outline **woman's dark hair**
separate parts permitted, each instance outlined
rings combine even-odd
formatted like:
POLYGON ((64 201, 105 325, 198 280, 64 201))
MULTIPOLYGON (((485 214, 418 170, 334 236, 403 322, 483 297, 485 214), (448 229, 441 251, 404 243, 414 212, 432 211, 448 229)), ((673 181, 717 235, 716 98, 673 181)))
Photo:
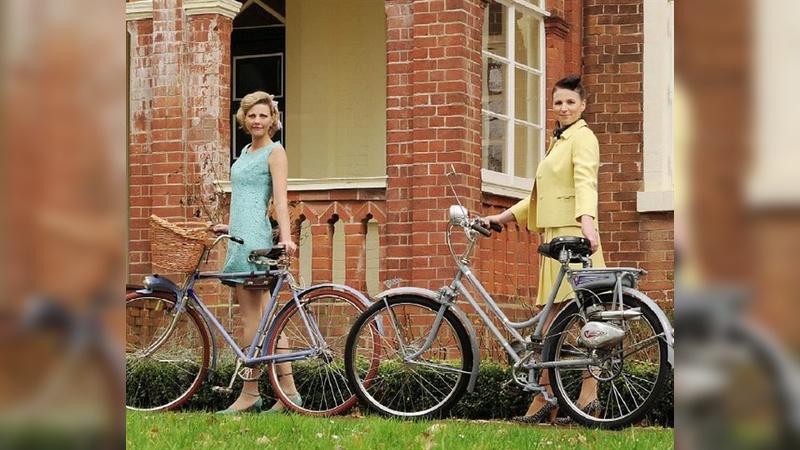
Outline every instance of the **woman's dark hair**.
POLYGON ((564 78, 563 78, 557 82, 554 86, 551 94, 554 93, 556 89, 566 89, 574 91, 579 94, 581 100, 585 100, 587 95, 585 87, 581 83, 581 75, 570 75, 564 78))

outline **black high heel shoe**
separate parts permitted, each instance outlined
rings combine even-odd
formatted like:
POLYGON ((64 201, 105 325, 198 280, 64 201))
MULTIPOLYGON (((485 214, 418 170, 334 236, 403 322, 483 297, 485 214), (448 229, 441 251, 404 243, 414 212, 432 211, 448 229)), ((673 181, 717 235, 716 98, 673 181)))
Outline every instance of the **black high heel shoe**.
MULTIPOLYGON (((601 408, 601 405, 598 399, 595 399, 583 407, 581 411, 588 415, 596 417, 598 416, 601 408)), ((555 423, 558 425, 567 426, 576 425, 577 423, 570 417, 561 417, 556 419, 555 423)))
POLYGON ((558 408, 557 404, 553 404, 548 402, 539 410, 534 414, 530 416, 518 416, 512 417, 512 421, 519 423, 528 424, 538 424, 546 417, 550 417, 554 410, 557 410, 558 408))

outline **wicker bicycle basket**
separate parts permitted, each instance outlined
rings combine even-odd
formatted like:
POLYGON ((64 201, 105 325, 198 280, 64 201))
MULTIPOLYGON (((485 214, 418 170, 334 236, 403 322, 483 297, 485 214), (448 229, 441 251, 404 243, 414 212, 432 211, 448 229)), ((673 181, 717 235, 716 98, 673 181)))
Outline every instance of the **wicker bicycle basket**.
POLYGON ((162 218, 151 214, 150 220, 151 258, 153 265, 171 271, 185 273, 191 272, 195 267, 206 245, 210 244, 211 233, 206 223, 200 222, 169 222, 162 218))

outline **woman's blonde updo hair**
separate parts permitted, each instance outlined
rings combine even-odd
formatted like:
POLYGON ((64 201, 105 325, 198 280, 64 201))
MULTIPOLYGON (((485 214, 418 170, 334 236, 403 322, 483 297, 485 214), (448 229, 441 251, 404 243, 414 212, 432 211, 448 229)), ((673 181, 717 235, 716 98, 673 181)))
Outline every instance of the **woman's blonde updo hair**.
POLYGON ((282 126, 278 109, 278 102, 274 100, 274 96, 262 91, 256 91, 245 96, 241 101, 240 106, 235 116, 238 124, 245 132, 250 134, 244 126, 245 116, 252 107, 258 104, 264 104, 269 106, 272 122, 267 131, 268 134, 271 138, 282 126))

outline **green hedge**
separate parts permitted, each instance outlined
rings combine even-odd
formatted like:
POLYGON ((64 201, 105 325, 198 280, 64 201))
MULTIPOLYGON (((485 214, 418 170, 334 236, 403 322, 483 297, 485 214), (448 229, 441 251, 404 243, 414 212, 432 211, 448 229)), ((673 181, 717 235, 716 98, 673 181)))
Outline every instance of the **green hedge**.
MULTIPOLYGON (((532 398, 532 394, 510 395, 501 390, 501 385, 511 378, 508 366, 487 361, 482 363, 474 391, 463 396, 450 412, 450 416, 468 419, 507 419, 513 416, 524 414, 532 398)), ((181 409, 186 410, 218 411, 225 408, 232 402, 235 396, 212 391, 211 386, 227 386, 233 371, 233 363, 218 363, 216 371, 209 372, 209 378, 181 409)), ((129 375, 127 382, 135 384, 143 382, 147 383, 147 389, 129 390, 138 392, 142 395, 158 395, 168 390, 169 382, 178 373, 153 373, 154 369, 142 366, 134 376, 129 375)), ((673 375, 670 374, 664 391, 652 411, 648 414, 645 425, 672 427, 674 423, 673 414, 673 375)), ((260 389, 268 404, 274 400, 272 389, 265 376, 261 378, 260 389)), ((237 380, 234 386, 235 394, 240 389, 241 381, 237 380)), ((315 399, 304 399, 311 402, 315 399)))

